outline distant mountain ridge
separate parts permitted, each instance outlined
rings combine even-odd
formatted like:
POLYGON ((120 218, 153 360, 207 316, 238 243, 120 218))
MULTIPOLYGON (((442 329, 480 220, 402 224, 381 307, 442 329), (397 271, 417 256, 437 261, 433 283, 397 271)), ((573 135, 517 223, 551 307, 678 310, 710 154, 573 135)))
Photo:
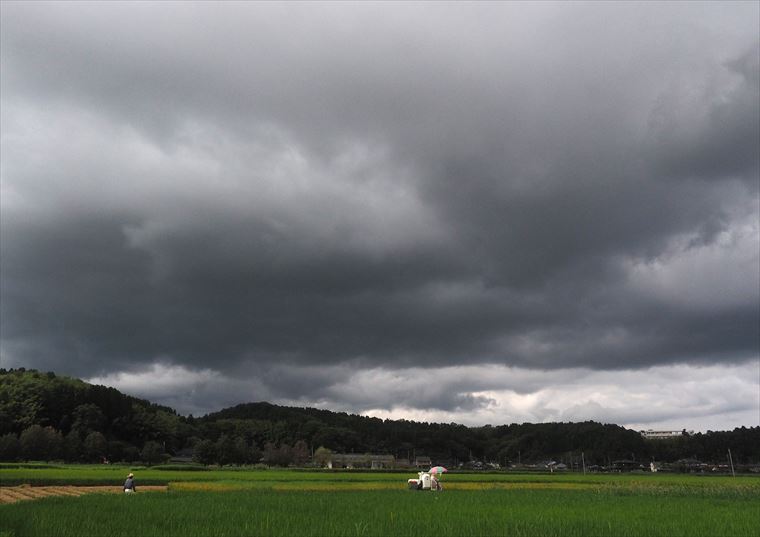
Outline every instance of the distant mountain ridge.
POLYGON ((24 458, 24 438, 45 430, 48 457, 70 457, 82 452, 91 459, 102 450, 102 458, 128 460, 144 451, 148 445, 169 454, 192 453, 213 444, 216 455, 225 451, 248 454, 246 460, 252 459, 250 453, 297 446, 311 452, 322 446, 335 452, 389 454, 399 459, 411 459, 423 455, 452 465, 477 459, 501 464, 552 459, 567 461, 571 465, 582 455, 587 464, 604 464, 614 459, 671 460, 688 457, 722 461, 730 447, 735 460, 760 461, 760 427, 740 428, 730 432, 712 432, 659 441, 645 440, 639 433, 614 424, 603 424, 591 421, 576 423, 529 423, 476 427, 450 423, 425 423, 403 420, 388 420, 320 409, 278 406, 267 402, 244 403, 196 418, 178 415, 174 409, 124 394, 114 388, 93 385, 78 379, 23 369, 0 370, 0 459, 9 457, 24 458), (92 448, 76 450, 77 442, 84 443, 89 440, 92 448))

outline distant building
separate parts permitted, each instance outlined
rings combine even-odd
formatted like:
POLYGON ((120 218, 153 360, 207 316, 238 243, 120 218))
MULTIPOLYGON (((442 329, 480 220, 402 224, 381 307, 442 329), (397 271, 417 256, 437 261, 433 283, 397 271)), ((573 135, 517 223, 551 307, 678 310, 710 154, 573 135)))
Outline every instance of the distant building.
POLYGON ((170 463, 193 463, 193 450, 190 448, 185 448, 180 450, 173 456, 169 460, 170 463))
POLYGON ((614 472, 626 472, 638 470, 643 470, 645 467, 639 462, 632 460, 616 460, 612 462, 610 470, 614 472))
POLYGON ((563 463, 557 463, 554 461, 550 461, 546 466, 550 471, 550 472, 567 470, 567 465, 563 463))
POLYGON ((395 457, 391 455, 377 454, 349 454, 335 453, 330 455, 327 465, 328 468, 368 468, 372 469, 393 468, 396 466, 395 461, 395 457))
POLYGON ((679 460, 675 462, 675 467, 678 471, 685 472, 703 472, 708 469, 709 469, 709 465, 698 460, 693 458, 684 458, 679 460))
POLYGON ((426 456, 417 456, 415 459, 415 466, 418 468, 429 468, 432 466, 432 462, 430 457, 426 456))
POLYGON ((681 430, 656 430, 648 429, 639 431, 642 436, 647 439, 661 439, 676 438, 682 436, 688 436, 694 434, 694 430, 686 431, 685 429, 681 430))

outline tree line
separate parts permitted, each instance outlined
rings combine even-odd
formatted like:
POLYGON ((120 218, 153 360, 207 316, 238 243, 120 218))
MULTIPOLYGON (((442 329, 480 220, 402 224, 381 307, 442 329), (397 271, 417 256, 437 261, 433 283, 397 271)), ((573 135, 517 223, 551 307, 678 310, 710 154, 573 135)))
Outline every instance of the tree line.
POLYGON ((411 460, 424 455, 441 464, 456 465, 476 461, 504 464, 549 461, 574 463, 582 453, 586 464, 606 465, 617 459, 666 462, 689 458, 710 462, 723 462, 729 447, 736 463, 760 463, 760 426, 688 435, 666 440, 645 440, 639 433, 617 425, 592 422, 568 423, 528 423, 478 427, 464 425, 381 419, 309 408, 283 407, 263 402, 242 404, 200 417, 179 415, 175 410, 124 394, 113 388, 93 385, 77 379, 22 368, 0 371, 0 460, 61 460, 74 462, 139 461, 154 464, 175 456, 191 457, 202 464, 233 464, 302 465, 329 452, 390 454, 399 459, 411 460))

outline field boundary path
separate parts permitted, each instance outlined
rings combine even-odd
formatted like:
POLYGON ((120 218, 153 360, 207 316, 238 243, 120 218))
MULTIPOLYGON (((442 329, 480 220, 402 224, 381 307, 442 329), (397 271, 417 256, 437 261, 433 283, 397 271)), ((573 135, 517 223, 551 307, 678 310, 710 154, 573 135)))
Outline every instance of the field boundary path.
MULTIPOLYGON (((4 487, 0 487, 0 504, 9 504, 27 500, 33 500, 53 496, 80 496, 85 494, 98 493, 118 493, 123 494, 122 486, 40 486, 20 485, 22 486, 4 487)), ((168 486, 139 486, 138 492, 158 491, 163 492, 167 491, 168 486)))

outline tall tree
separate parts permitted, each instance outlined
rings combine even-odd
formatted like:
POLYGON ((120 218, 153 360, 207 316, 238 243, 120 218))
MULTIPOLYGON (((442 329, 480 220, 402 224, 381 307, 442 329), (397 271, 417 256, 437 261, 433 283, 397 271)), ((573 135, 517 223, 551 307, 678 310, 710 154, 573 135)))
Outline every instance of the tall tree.
POLYGON ((314 458, 315 463, 322 467, 326 466, 331 459, 332 455, 332 451, 324 446, 321 446, 315 451, 314 458))
POLYGON ((92 403, 88 403, 77 406, 72 413, 73 422, 71 429, 76 431, 83 437, 94 431, 103 432, 105 427, 106 419, 102 410, 96 405, 92 403))
POLYGON ((210 440, 206 439, 197 442, 194 447, 193 454, 193 460, 205 465, 209 465, 216 462, 217 458, 216 444, 210 440))
POLYGON ((66 461, 71 462, 81 462, 83 455, 82 441, 79 435, 76 431, 72 430, 64 437, 63 456, 66 461))
POLYGON ((310 455, 308 446, 304 440, 298 440, 294 445, 292 449, 292 453, 293 461, 297 466, 302 466, 309 461, 310 455))
POLYGON ((140 455, 142 460, 148 464, 156 464, 163 461, 164 457, 164 450, 162 444, 155 441, 149 441, 145 443, 140 455))
POLYGON ((238 452, 238 447, 236 444, 236 438, 227 434, 223 434, 216 443, 217 459, 220 465, 235 463, 239 463, 244 454, 238 452))
POLYGON ((32 425, 22 432, 19 439, 22 457, 31 460, 50 460, 60 456, 63 440, 59 432, 51 427, 42 427, 39 425, 32 425))
POLYGON ((86 436, 83 445, 83 450, 88 461, 93 462, 99 462, 103 460, 107 453, 107 441, 104 435, 97 431, 93 431, 86 436))

